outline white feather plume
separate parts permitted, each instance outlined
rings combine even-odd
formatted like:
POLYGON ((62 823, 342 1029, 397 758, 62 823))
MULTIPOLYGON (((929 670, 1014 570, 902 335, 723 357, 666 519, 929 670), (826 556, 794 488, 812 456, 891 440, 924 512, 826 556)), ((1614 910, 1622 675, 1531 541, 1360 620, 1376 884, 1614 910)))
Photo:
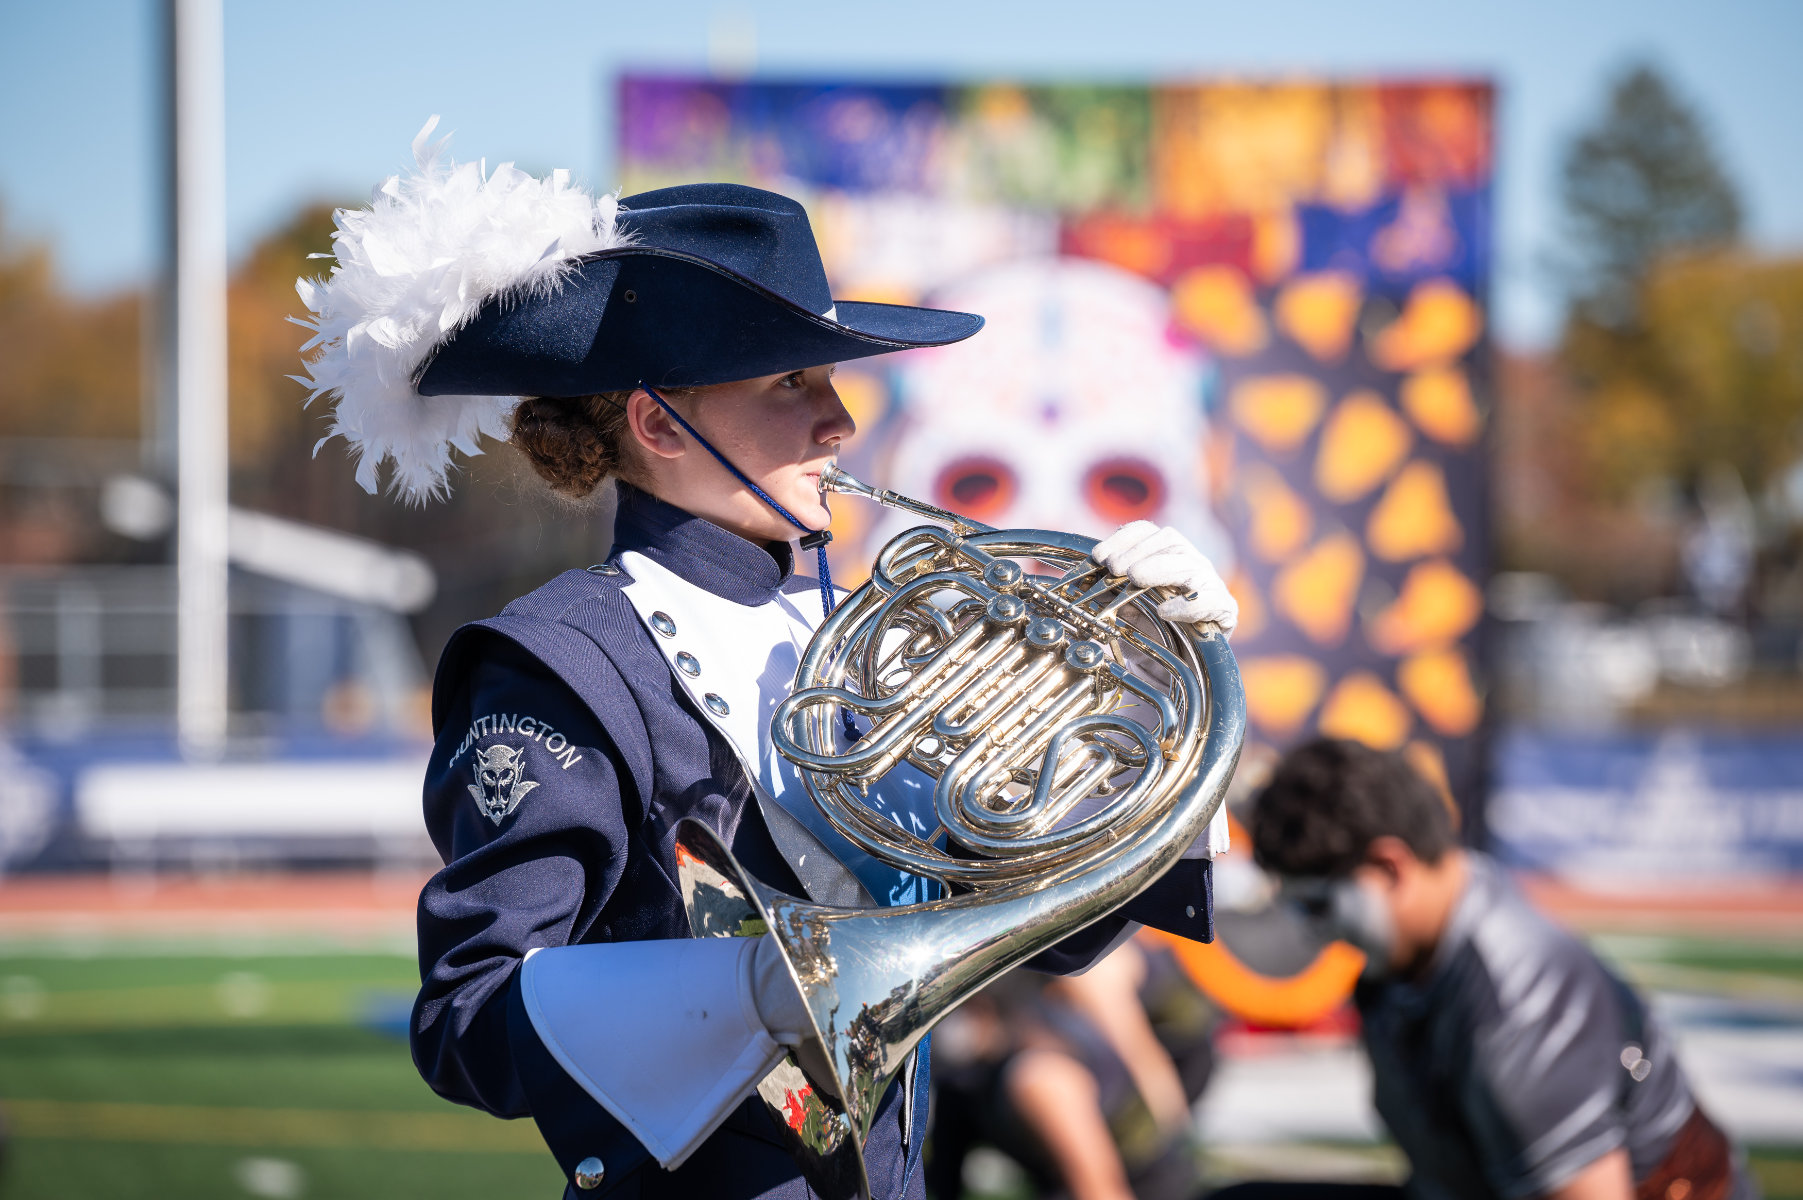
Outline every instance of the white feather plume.
POLYGON ((505 163, 489 174, 480 163, 457 164, 444 153, 449 138, 429 141, 439 119, 433 115, 413 141, 415 172, 389 178, 376 190, 368 208, 335 212, 334 267, 328 278, 297 280, 297 292, 313 316, 293 319, 315 332, 302 349, 308 374, 294 378, 334 404, 329 432, 314 451, 335 436, 345 437, 357 465, 356 478, 366 491, 376 492, 381 464, 391 461, 390 488, 412 504, 447 495, 451 447, 467 455, 480 454, 479 437, 508 438, 507 419, 520 397, 419 396, 412 378, 431 352, 477 313, 484 303, 500 294, 542 294, 558 286, 575 259, 631 240, 616 228, 616 196, 594 197, 559 170, 540 180, 505 163))

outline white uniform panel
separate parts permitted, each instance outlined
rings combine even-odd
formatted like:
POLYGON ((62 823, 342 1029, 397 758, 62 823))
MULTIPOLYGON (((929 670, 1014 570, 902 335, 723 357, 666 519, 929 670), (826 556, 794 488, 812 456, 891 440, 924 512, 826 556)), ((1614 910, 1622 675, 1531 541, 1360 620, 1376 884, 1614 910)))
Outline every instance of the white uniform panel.
POLYGON ((776 1064, 785 1051, 764 1030, 753 1000, 751 971, 756 938, 704 938, 592 944, 533 950, 521 968, 522 1003, 542 1043, 573 1080, 627 1127, 667 1170, 675 1168, 693 1152, 776 1064))
MULTIPOLYGON (((729 740, 756 787, 814 834, 864 881, 880 904, 892 904, 924 899, 917 881, 864 855, 832 829, 809 798, 796 767, 776 751, 769 734, 776 707, 790 695, 804 650, 821 618, 816 594, 778 595, 766 605, 748 606, 717 596, 635 552, 625 552, 619 560, 633 581, 622 588, 698 711, 729 740)), ((866 801, 917 836, 926 837, 935 827, 932 780, 906 764, 873 786, 866 801)))

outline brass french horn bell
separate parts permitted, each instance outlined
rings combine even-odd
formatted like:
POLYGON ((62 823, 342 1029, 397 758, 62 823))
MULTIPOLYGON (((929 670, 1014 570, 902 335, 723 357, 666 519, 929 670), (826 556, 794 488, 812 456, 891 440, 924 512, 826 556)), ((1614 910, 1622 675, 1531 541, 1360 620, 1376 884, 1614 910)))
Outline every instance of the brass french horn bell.
POLYGON ((803 655, 794 690, 772 716, 773 743, 796 767, 813 803, 845 838, 881 861, 941 884, 942 898, 893 908, 836 908, 785 895, 750 877, 709 827, 685 820, 677 836, 679 879, 695 936, 773 934, 811 1016, 818 1041, 779 1064, 758 1087, 811 1186, 828 1198, 870 1197, 862 1147, 883 1095, 923 1036, 948 1012, 1006 971, 1119 908, 1174 865, 1219 809, 1237 762, 1245 732, 1245 701, 1235 661, 1221 632, 1165 622, 1155 612, 1170 589, 1138 589, 1090 559, 1093 539, 1052 531, 994 528, 855 479, 834 465, 822 475, 822 490, 864 497, 937 523, 903 531, 880 550, 869 578, 821 624, 803 655), (905 762, 934 779, 935 830, 917 837, 865 802, 867 787, 905 762), (869 726, 853 744, 841 736, 841 711, 869 726))

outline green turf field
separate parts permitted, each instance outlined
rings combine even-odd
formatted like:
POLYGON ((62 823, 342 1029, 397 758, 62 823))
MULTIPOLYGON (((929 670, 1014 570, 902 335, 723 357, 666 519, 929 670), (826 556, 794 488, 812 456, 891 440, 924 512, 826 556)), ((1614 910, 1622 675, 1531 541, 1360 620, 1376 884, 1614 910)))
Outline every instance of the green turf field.
MULTIPOLYGON (((0 1105, 12 1136, 0 1180, 2 1200, 285 1198, 433 1197, 439 1199, 558 1196, 563 1181, 530 1122, 502 1122, 446 1103, 429 1093, 412 1068, 401 1031, 416 979, 412 957, 399 953, 242 954, 91 946, 82 956, 0 950, 0 1105)), ((1661 968, 1788 982, 1803 976, 1803 958, 1731 947, 1656 947, 1635 943, 1610 947, 1640 971, 1656 975, 1661 968)), ((1752 1159, 1768 1200, 1803 1200, 1803 1148, 1754 1148, 1752 1159)))
POLYGON ((267 956, 101 954, 80 958, 10 953, 0 956, 0 1105, 12 1135, 0 1185, 5 1200, 64 1200, 84 1196, 181 1198, 431 1196, 438 1198, 559 1195, 562 1179, 530 1122, 503 1122, 446 1103, 430 1093, 412 1068, 402 1030, 417 976, 411 958, 390 954, 267 956))

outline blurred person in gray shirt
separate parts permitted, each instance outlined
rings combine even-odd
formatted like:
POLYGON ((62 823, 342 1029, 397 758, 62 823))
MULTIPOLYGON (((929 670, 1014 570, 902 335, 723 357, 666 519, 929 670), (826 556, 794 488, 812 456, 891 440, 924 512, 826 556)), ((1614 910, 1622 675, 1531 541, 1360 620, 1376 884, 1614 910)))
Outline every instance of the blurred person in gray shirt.
MULTIPOLYGON (((1353 996, 1374 1075, 1375 1108, 1413 1169, 1399 1193, 1420 1200, 1524 1200, 1743 1200, 1757 1195, 1742 1159, 1697 1104, 1673 1045, 1639 996, 1605 967, 1583 942, 1533 909, 1494 860, 1459 845, 1449 804, 1401 756, 1324 738, 1285 755, 1253 805, 1250 824, 1255 860, 1280 880, 1281 896, 1325 937, 1338 937, 1366 952, 1367 966, 1353 996)), ((1269 1182, 1226 1189, 1236 1200, 1397 1196, 1396 1188, 1269 1182)))

